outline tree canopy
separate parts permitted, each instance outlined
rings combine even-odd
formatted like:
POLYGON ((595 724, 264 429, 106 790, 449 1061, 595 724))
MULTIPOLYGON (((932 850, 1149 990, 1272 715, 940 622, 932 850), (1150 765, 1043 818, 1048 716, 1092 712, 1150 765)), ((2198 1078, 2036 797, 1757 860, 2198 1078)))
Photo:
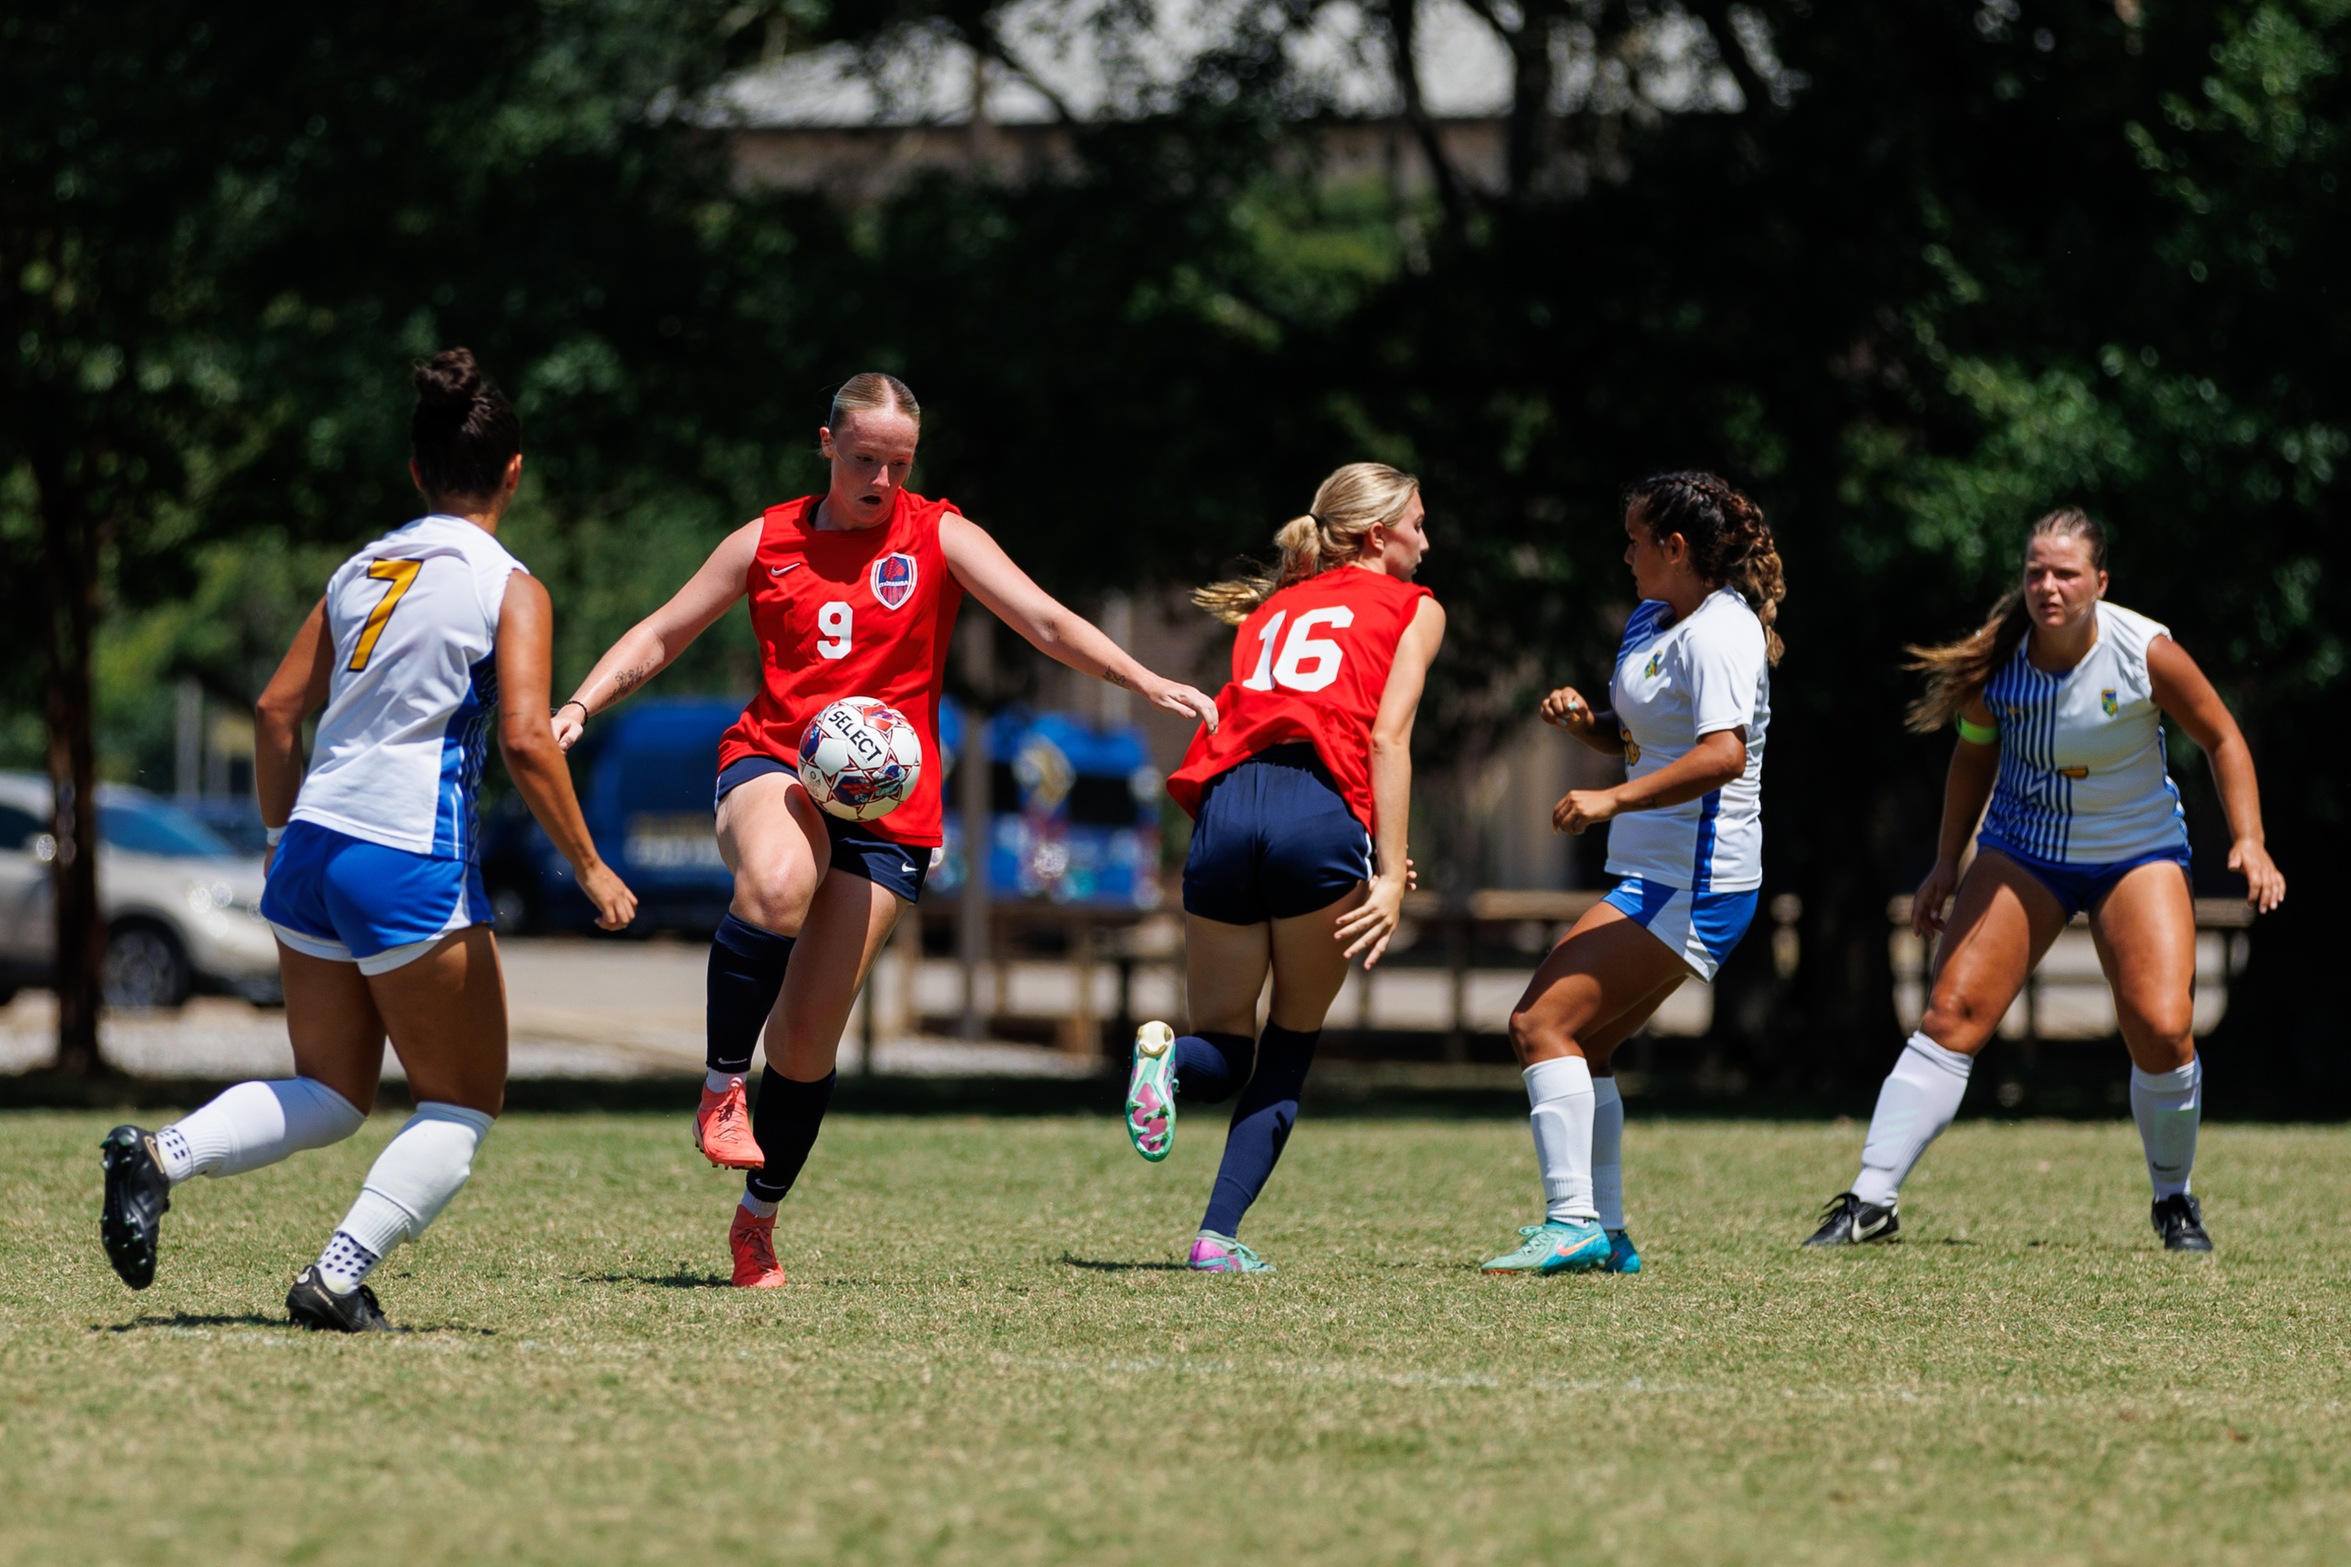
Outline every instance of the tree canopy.
MULTIPOLYGON (((1805 962, 1787 989, 1757 946, 1727 976, 1719 1030, 1756 1073, 1793 1086, 1874 1077, 1892 1024, 1884 904, 1929 857, 1944 744, 1903 735, 1901 646, 1970 627, 2013 575, 2022 530, 2052 505, 2086 504, 2115 534, 2114 596, 2167 622, 2240 712, 2262 768, 2272 843, 2300 896, 2260 930, 2229 1028, 2283 1096, 2351 1093, 2340 1023, 2304 977, 2319 956, 2343 813, 2319 723, 2344 685, 2337 486, 2351 427, 2338 377, 2348 28, 2343 0, 1891 0, 1867 7, 1470 0, 1511 61, 1504 180, 1488 187, 1445 164, 1428 190, 1330 175, 1313 155, 1333 115, 1293 45, 1340 9, 1305 3, 1205 7, 1213 42, 1127 114, 1070 120, 1070 163, 1023 179, 930 176, 862 205, 750 189, 730 177, 711 86, 762 55, 845 40, 884 54, 907 25, 943 26, 1015 66, 1001 5, 502 3, 358 16, 141 5, 138 27, 69 6, 12 6, 0 26, 0 307, 15 356, 0 388, 0 536, 30 565, 45 449, 61 450, 101 535, 114 697, 186 668, 241 699, 339 545, 404 511, 398 451, 408 358, 465 340, 520 399, 532 469, 515 539, 556 593, 567 672, 672 587, 729 522, 810 482, 809 438, 829 385, 867 366, 906 375, 928 407, 924 480, 994 528, 1049 587, 1074 594, 1197 578, 1263 542, 1336 462, 1378 456, 1424 476, 1437 546, 1427 578, 1454 611, 1432 743, 1474 750, 1546 680, 1594 678, 1629 593, 1618 562, 1622 486, 1659 468, 1713 466, 1753 492, 1774 521, 1791 581, 1766 790, 1771 888, 1803 896, 1805 962)), ((1407 131, 1434 145, 1412 59, 1437 0, 1383 0, 1346 12, 1407 131)), ((2178 754, 2208 890, 2226 846, 2201 764, 2178 754)), ((1098 32, 1153 25, 1140 4, 1068 13, 1098 32)), ((740 683, 721 639, 698 678, 740 683)))

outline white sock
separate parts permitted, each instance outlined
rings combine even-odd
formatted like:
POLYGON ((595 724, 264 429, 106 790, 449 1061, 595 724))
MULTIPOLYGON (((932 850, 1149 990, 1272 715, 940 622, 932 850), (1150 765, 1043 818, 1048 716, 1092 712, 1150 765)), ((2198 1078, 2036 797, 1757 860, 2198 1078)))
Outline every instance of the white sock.
POLYGON ((706 1091, 713 1093, 723 1094, 733 1086, 747 1082, 747 1074, 733 1073, 712 1069, 706 1073, 706 1091))
POLYGON ((2133 1066, 2130 1076, 2129 1100, 2139 1129, 2155 1200, 2188 1192, 2199 1127, 2201 1106, 2201 1061, 2199 1056, 2180 1069, 2151 1075, 2133 1066))
POLYGON ((1884 1083, 1873 1114, 1858 1175, 1851 1190, 1862 1202, 1881 1207, 1894 1207, 1902 1183, 1930 1143, 1949 1126, 1962 1102, 1973 1058, 1943 1048, 1921 1032, 1914 1032, 1884 1083))
POLYGON ((1592 1079, 1594 1102, 1592 1141, 1592 1176, 1594 1200, 1599 1222, 1606 1229, 1620 1231, 1625 1229, 1621 1143, 1624 1120, 1622 1097, 1612 1076, 1592 1079))
POLYGON ((157 1134, 159 1161, 174 1185, 196 1175, 229 1176, 260 1168, 302 1151, 340 1141, 357 1131, 366 1117, 339 1094, 316 1080, 300 1078, 238 1084, 157 1134))
POLYGON ((1596 1220, 1592 1168, 1594 1093, 1587 1062, 1578 1055, 1542 1061, 1524 1070, 1531 1107, 1530 1120, 1546 1197, 1546 1217, 1550 1220, 1596 1220))
POLYGON ((778 1210, 779 1202, 760 1199, 746 1191, 740 1200, 739 1206, 755 1218, 762 1219, 772 1219, 778 1210))
MULTIPOLYGON (((471 1158, 494 1120, 488 1114, 445 1103, 421 1103, 373 1164, 361 1192, 319 1260, 323 1276, 343 1239, 379 1260, 401 1242, 418 1238, 469 1179, 471 1158)), ((338 1261, 337 1274, 348 1277, 348 1265, 338 1261)))
POLYGON ((348 1294, 359 1286, 381 1260, 381 1254, 370 1250, 340 1228, 332 1238, 316 1265, 321 1282, 335 1294, 348 1294))

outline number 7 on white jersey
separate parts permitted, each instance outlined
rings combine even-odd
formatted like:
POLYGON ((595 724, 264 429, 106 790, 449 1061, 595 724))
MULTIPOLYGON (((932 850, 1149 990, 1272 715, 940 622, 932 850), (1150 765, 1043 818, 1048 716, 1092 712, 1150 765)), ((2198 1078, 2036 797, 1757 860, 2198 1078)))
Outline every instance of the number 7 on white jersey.
POLYGON ((1304 612, 1290 626, 1286 641, 1280 637, 1288 610, 1275 613, 1261 630, 1261 654, 1255 671, 1243 684, 1246 689, 1265 691, 1277 687, 1309 693, 1325 689, 1336 680, 1343 658, 1343 648, 1332 639, 1311 635, 1317 628, 1343 629, 1352 625, 1353 611, 1345 606, 1329 606, 1304 612), (1282 641, 1277 658, 1276 641, 1282 641))

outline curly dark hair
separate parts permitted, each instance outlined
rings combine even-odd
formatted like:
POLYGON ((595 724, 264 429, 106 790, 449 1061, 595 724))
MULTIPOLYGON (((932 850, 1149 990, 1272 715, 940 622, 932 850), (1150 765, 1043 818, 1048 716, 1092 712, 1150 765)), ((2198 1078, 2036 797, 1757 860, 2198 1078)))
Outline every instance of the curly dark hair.
POLYGON ((1627 496, 1628 507, 1660 542, 1677 533, 1685 539, 1695 572, 1708 584, 1733 587, 1744 598, 1764 627, 1769 661, 1777 665, 1784 647, 1775 627, 1779 602, 1787 595, 1783 567, 1762 508, 1719 476, 1705 471, 1683 471, 1649 477, 1631 488, 1627 496))

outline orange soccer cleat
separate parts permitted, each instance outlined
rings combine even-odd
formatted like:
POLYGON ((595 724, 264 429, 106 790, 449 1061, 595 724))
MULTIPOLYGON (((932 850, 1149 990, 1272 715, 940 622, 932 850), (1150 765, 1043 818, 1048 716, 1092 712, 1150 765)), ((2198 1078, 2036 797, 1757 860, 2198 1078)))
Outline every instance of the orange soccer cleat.
POLYGON ((743 1080, 736 1078, 722 1094, 704 1087, 695 1122, 695 1139, 698 1149, 716 1167, 744 1170, 762 1168, 765 1158, 754 1135, 743 1080))
POLYGON ((760 1218, 737 1205, 728 1238, 733 1260, 732 1285, 743 1288, 775 1288, 784 1286, 788 1279, 777 1261, 773 1244, 774 1217, 760 1218))

